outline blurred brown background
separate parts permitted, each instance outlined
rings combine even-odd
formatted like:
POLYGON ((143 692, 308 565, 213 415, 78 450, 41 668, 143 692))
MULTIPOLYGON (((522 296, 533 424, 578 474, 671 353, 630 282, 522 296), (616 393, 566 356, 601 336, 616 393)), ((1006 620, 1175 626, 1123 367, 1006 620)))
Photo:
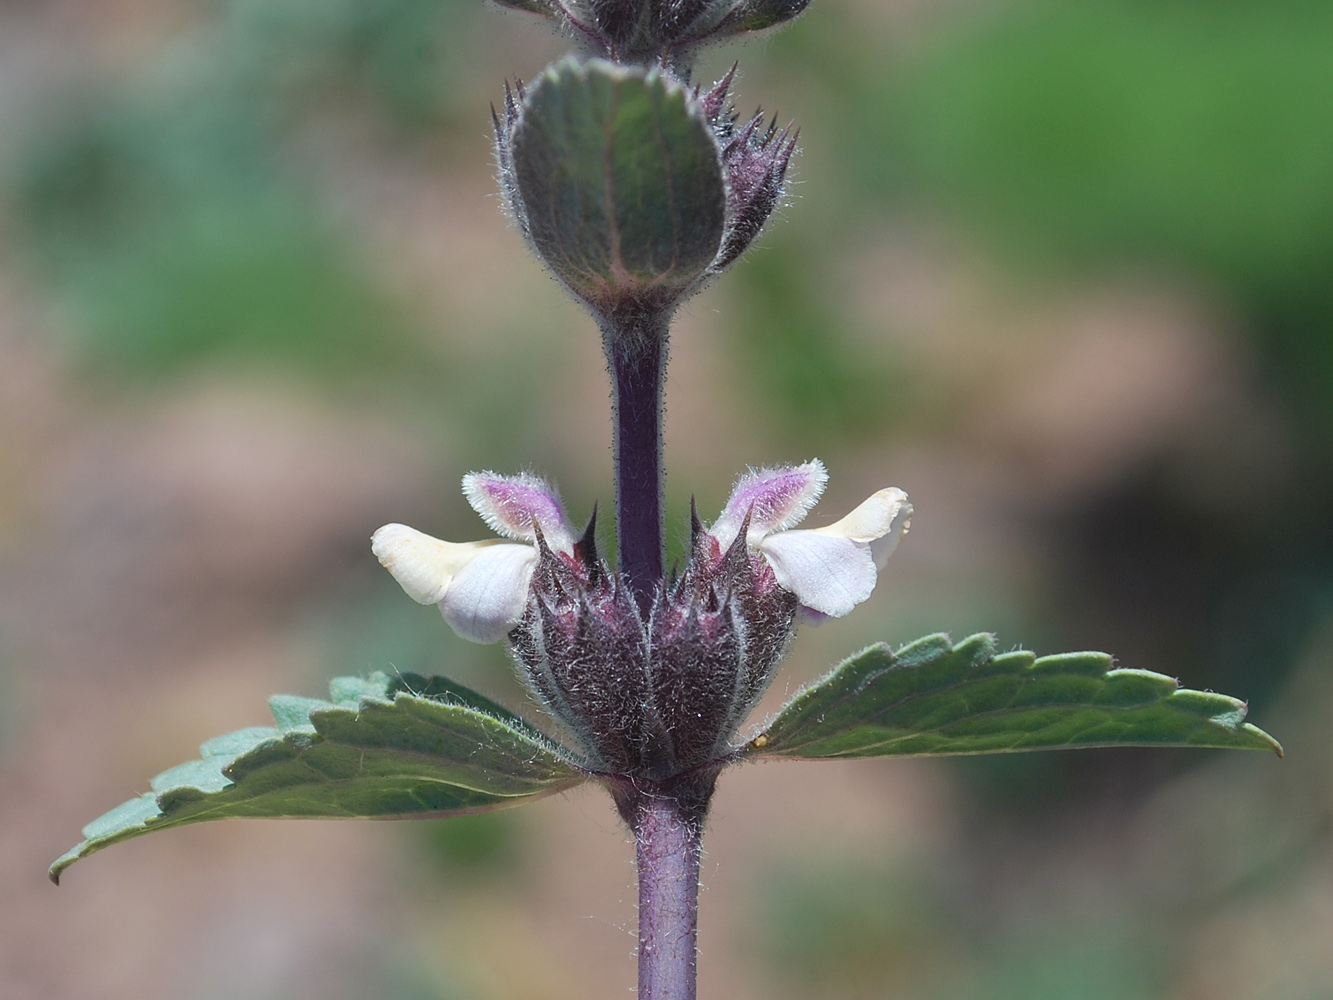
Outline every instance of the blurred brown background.
MULTIPOLYGON (((707 998, 978 1000, 1330 1000, 1333 985, 1333 98, 1333 4, 1300 0, 819 0, 788 33, 705 57, 698 77, 713 80, 739 55, 741 110, 761 102, 804 127, 790 205, 745 262, 688 306, 677 327, 668 397, 669 500, 678 552, 690 493, 712 512, 744 465, 823 457, 833 484, 813 523, 827 523, 881 485, 908 489, 918 517, 873 600, 845 620, 805 633, 762 710, 863 643, 987 629, 1041 652, 1087 648, 1251 700, 1252 718, 1286 743, 1287 759, 1204 751, 1096 751, 983 759, 752 765, 724 777, 706 844, 700 993, 707 998)), ((327 676, 383 668, 448 673, 518 707, 527 705, 500 650, 456 641, 434 610, 410 603, 368 554, 370 531, 394 519, 455 540, 486 535, 457 490, 469 468, 535 469, 558 480, 576 519, 612 497, 605 378, 593 329, 527 256, 496 200, 486 114, 506 74, 530 76, 564 48, 539 23, 467 0, 7 0, 0 14, 0 997, 26 998, 549 1000, 627 995, 633 980, 633 854, 604 796, 593 788, 513 812, 447 823, 227 823, 170 832, 110 849, 49 886, 44 870, 89 821, 217 733, 264 722, 269 691, 320 694, 327 676)))

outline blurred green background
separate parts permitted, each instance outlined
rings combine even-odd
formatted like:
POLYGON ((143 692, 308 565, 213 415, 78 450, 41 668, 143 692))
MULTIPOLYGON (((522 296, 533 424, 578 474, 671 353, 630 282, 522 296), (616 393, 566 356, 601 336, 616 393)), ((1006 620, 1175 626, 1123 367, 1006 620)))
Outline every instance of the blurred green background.
MULTIPOLYGON (((785 34, 704 55, 696 75, 709 82, 740 57, 740 109, 762 104, 803 127, 789 203, 746 260, 686 308, 677 325, 668 395, 670 545, 680 555, 690 495, 711 512, 745 465, 824 458, 833 484, 814 521, 825 523, 885 484, 909 490, 916 523, 873 599, 850 618, 806 633, 762 710, 865 642, 986 629, 1040 652, 1103 647, 1133 665, 1251 700, 1252 719, 1285 742, 1286 761, 1209 752, 1094 751, 970 760, 751 766, 723 779, 704 863, 702 996, 935 1000, 1333 1000, 1333 200, 1333 5, 1315 0, 821 0, 785 34)), ((615 995, 633 982, 632 853, 605 798, 590 790, 520 811, 437 824, 219 824, 125 845, 77 868, 57 894, 42 873, 85 823, 215 733, 260 722, 269 690, 317 693, 326 676, 377 668, 446 673, 529 710, 500 649, 469 646, 404 596, 368 555, 369 532, 394 519, 455 540, 485 535, 456 488, 469 468, 534 469, 559 481, 575 519, 611 499, 607 391, 595 331, 527 256, 496 199, 487 116, 506 76, 531 76, 565 48, 539 22, 470 0, 10 0, 0 4, 0 739, 0 994, 18 997, 558 998, 615 995)))

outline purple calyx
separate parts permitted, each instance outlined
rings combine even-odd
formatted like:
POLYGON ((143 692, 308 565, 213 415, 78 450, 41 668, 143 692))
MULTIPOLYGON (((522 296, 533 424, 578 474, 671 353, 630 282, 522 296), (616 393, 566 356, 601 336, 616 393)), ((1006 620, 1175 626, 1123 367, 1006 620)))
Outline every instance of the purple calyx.
POLYGON ((799 131, 791 122, 779 130, 777 115, 768 119, 760 108, 741 126, 729 93, 737 70, 735 63, 725 76, 707 92, 696 87, 695 97, 719 141, 727 192, 726 228, 720 249, 711 269, 714 274, 726 269, 751 245, 783 198, 786 173, 799 140, 799 131))
POLYGON ((734 735, 768 685, 795 632, 800 602, 780 587, 765 560, 747 549, 743 530, 725 551, 694 517, 692 552, 682 573, 661 583, 645 615, 622 579, 596 555, 591 523, 571 556, 553 551, 539 535, 540 554, 525 615, 509 636, 516 659, 535 692, 585 751, 591 769, 611 775, 659 783, 727 758, 734 735))

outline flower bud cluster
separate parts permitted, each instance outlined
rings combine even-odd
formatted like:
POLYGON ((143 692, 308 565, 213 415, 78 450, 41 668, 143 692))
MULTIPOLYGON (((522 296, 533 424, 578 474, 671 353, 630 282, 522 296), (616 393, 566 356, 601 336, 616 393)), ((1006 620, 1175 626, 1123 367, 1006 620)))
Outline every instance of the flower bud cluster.
POLYGON ((739 34, 764 30, 786 23, 804 10, 810 0, 497 0, 505 6, 547 16, 598 54, 622 62, 649 62, 678 63, 689 58, 701 45, 722 41, 739 34))
POLYGON ((733 65, 725 77, 705 93, 695 92, 701 108, 720 145, 720 153, 727 190, 725 231, 719 251, 710 268, 712 274, 719 273, 735 262, 757 237, 782 200, 786 173, 800 133, 790 123, 779 131, 777 118, 766 120, 760 109, 741 126, 730 93, 737 67, 733 65))
POLYGON ((534 251, 558 279, 606 325, 607 317, 644 312, 666 315, 711 278, 732 265, 754 241, 783 197, 785 176, 798 139, 791 126, 781 129, 760 112, 740 124, 730 96, 736 67, 708 91, 683 86, 668 69, 621 66, 600 60, 567 60, 545 70, 530 86, 507 87, 502 107, 493 116, 500 179, 510 213, 534 251))

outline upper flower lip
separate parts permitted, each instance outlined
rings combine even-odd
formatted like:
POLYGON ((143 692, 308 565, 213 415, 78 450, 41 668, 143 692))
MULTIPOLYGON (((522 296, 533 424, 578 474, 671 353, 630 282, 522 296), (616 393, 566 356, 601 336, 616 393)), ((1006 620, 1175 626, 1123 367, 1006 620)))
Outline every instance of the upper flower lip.
POLYGON ((557 491, 543 479, 530 473, 507 476, 488 471, 464 475, 462 482, 463 492, 469 503, 496 533, 517 541, 535 543, 539 528, 552 550, 572 553, 578 536, 567 518, 557 491))
POLYGON ((822 496, 829 477, 821 461, 815 459, 800 465, 750 470, 738 480, 720 516, 708 530, 725 551, 748 518, 747 545, 756 549, 764 537, 774 532, 788 529, 801 522, 822 496))

